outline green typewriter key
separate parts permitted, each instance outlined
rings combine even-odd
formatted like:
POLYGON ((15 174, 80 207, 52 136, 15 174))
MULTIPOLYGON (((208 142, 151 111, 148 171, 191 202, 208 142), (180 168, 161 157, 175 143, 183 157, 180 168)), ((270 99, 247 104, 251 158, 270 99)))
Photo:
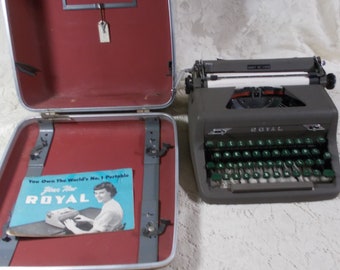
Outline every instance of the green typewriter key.
POLYGON ((236 165, 238 169, 243 169, 245 166, 246 165, 242 162, 237 162, 236 165))
POLYGON ((335 176, 335 172, 331 169, 325 169, 324 171, 323 169, 321 180, 327 182, 331 181, 333 180, 335 176))
POLYGON ((237 181, 241 179, 241 177, 240 173, 233 173, 231 177, 232 177, 233 180, 237 180, 237 181))
POLYGON ((266 167, 268 168, 272 168, 276 165, 275 164, 273 161, 269 160, 266 162, 266 167))
POLYGON ((210 141, 206 141, 205 144, 206 148, 213 148, 215 146, 214 142, 209 140, 210 141))
POLYGON ((315 164, 320 167, 321 165, 322 167, 325 163, 326 162, 322 159, 316 159, 315 164))
POLYGON ((283 167, 284 166, 284 162, 281 160, 277 160, 275 163, 276 167, 283 167))
POLYGON ((215 167, 215 163, 210 161, 211 162, 207 162, 206 167, 208 169, 214 169, 215 167))
POLYGON ((317 156, 320 155, 320 150, 316 148, 312 148, 314 149, 311 149, 311 153, 313 156, 317 156))
POLYGON ((255 144, 253 140, 250 139, 246 141, 246 145, 250 147, 254 146, 255 144))
POLYGON ((233 154, 233 158, 238 159, 240 159, 242 156, 241 152, 235 151, 233 154))
POLYGON ((289 167, 293 167, 294 163, 292 160, 286 160, 285 163, 286 166, 289 167))
POLYGON ((245 180, 249 180, 251 176, 250 175, 249 173, 244 173, 242 176, 243 179, 245 180))
POLYGON ((306 159, 305 161, 305 165, 309 167, 310 167, 314 166, 315 162, 311 159, 306 159))
POLYGON ((222 179, 222 174, 218 173, 213 173, 211 176, 211 180, 215 182, 223 180, 222 179))
POLYGON ((294 140, 290 138, 287 138, 286 141, 286 145, 293 145, 294 144, 294 140))
POLYGON ((304 165, 304 161, 300 159, 299 159, 295 161, 295 165, 298 167, 303 167, 304 165))
POLYGON ((288 178, 291 177, 290 171, 286 170, 283 171, 283 176, 284 178, 288 178))
POLYGON ((253 172, 252 177, 252 178, 257 179, 259 179, 261 176, 259 172, 253 172))
POLYGON ((252 157, 250 156, 252 156, 250 151, 243 151, 242 156, 244 157, 242 158, 248 159, 252 157))
POLYGON ((279 146, 280 146, 284 145, 284 141, 281 139, 276 139, 275 144, 279 146))
POLYGON ((257 160, 256 165, 258 168, 263 168, 264 166, 264 162, 262 161, 258 161, 257 160))
POLYGON ((216 165, 216 169, 223 169, 224 167, 224 163, 220 162, 219 161, 216 165))
POLYGON ((322 174, 323 174, 324 177, 330 178, 334 178, 335 176, 335 172, 333 170, 329 169, 325 169, 322 174))
POLYGON ((308 137, 306 138, 305 139, 305 144, 310 145, 312 145, 314 143, 312 138, 308 137))
POLYGON ((281 154, 279 150, 276 149, 272 151, 272 156, 273 158, 277 158, 281 156, 281 154))
POLYGON ((266 139, 265 143, 267 147, 268 146, 273 146, 274 145, 274 141, 271 139, 266 139))
POLYGON ((301 154, 299 150, 300 149, 292 149, 292 152, 291 153, 293 157, 296 157, 300 155, 301 154))
POLYGON ((250 161, 247 161, 245 164, 245 168, 249 169, 253 169, 254 167, 254 162, 250 161))
POLYGON ((236 145, 234 141, 230 140, 228 142, 227 140, 226 146, 230 148, 236 147, 234 146, 236 145))
POLYGON ((292 176, 298 178, 302 175, 301 174, 299 170, 294 169, 292 172, 292 176))
POLYGON ((267 150, 263 150, 265 151, 262 151, 262 157, 265 158, 270 158, 271 156, 271 152, 267 150))
POLYGON ((269 172, 265 171, 263 173, 263 178, 268 179, 272 176, 271 175, 269 172))
POLYGON ((217 160, 220 159, 221 159, 221 153, 219 152, 215 152, 214 151, 213 156, 212 158, 217 160))
POLYGON ((276 178, 280 178, 281 176, 280 172, 276 171, 273 171, 273 177, 276 178))
POLYGON ((312 174, 311 181, 316 182, 320 181, 322 176, 322 174, 320 170, 314 169, 312 172, 312 174))
POLYGON ((232 162, 227 162, 226 164, 226 168, 231 170, 232 169, 234 168, 234 163, 232 162))
POLYGON ((257 150, 254 150, 252 153, 253 158, 261 158, 261 152, 257 150))
POLYGON ((301 154, 304 156, 309 156, 311 154, 309 149, 304 148, 304 149, 301 150, 301 154))
POLYGON ((303 169, 302 173, 303 177, 310 177, 312 174, 312 170, 310 168, 307 168, 303 169))
POLYGON ((323 158, 326 160, 330 160, 331 158, 331 154, 329 152, 325 152, 323 155, 323 158))
POLYGON ((224 152, 222 156, 223 156, 224 159, 231 159, 232 157, 232 156, 231 152, 225 151, 227 152, 224 152))
POLYGON ((225 180, 230 180, 230 175, 227 173, 223 174, 223 175, 222 179, 225 180))
POLYGON ((241 140, 237 141, 236 145, 239 147, 244 147, 245 146, 245 142, 241 140))
POLYGON ((303 139, 299 138, 296 138, 295 140, 295 144, 300 145, 304 144, 303 143, 303 139))
POLYGON ((326 138, 320 136, 320 137, 317 138, 316 141, 318 144, 325 144, 326 142, 326 138))
POLYGON ((315 177, 320 177, 322 174, 320 170, 314 169, 313 172, 312 172, 315 177))
POLYGON ((262 147, 265 146, 265 141, 260 139, 259 140, 258 139, 256 143, 257 145, 258 146, 262 147))
POLYGON ((288 149, 283 149, 281 153, 282 157, 286 158, 289 157, 290 157, 291 153, 288 149))
POLYGON ((217 143, 217 147, 220 148, 226 147, 225 146, 225 142, 223 141, 218 141, 217 143))

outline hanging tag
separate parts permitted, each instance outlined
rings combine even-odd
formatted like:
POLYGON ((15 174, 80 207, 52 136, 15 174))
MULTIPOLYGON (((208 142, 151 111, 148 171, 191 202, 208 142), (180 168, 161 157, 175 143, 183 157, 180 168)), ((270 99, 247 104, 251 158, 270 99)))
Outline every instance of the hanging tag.
POLYGON ((109 24, 103 20, 101 20, 98 22, 98 26, 99 38, 101 43, 109 43, 110 41, 110 37, 109 24))

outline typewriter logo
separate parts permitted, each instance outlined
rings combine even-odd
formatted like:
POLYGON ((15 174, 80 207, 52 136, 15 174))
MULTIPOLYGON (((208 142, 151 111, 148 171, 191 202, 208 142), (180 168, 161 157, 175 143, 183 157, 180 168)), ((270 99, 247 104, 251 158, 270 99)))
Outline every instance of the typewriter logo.
POLYGON ((230 128, 215 128, 211 130, 208 134, 209 135, 224 135, 230 130, 232 129, 230 128))
POLYGON ((282 127, 278 126, 271 126, 267 127, 254 127, 250 128, 250 132, 255 133, 272 132, 280 132, 284 131, 282 127))

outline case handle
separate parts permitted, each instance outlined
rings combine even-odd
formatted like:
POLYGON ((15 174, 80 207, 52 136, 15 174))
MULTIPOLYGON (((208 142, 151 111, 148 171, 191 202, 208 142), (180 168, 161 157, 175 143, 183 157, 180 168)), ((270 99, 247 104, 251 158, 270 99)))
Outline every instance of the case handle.
POLYGON ((120 8, 127 8, 136 7, 137 5, 137 0, 131 0, 128 2, 107 3, 103 3, 85 4, 67 4, 67 0, 62 0, 63 6, 63 10, 83 10, 94 9, 98 9, 105 8, 103 9, 120 8))

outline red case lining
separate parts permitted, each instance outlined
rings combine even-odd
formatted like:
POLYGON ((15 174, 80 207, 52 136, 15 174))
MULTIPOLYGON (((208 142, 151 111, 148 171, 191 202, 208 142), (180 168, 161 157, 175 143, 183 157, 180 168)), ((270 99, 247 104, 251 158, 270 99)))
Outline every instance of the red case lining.
MULTIPOLYGON (((98 23, 101 19, 100 10, 78 10, 72 11, 62 10, 62 0, 37 0, 33 1, 7 0, 8 16, 15 61, 35 67, 39 70, 36 76, 30 76, 22 72, 18 71, 19 91, 24 104, 33 109, 52 109, 65 108, 69 109, 92 108, 136 107, 141 106, 145 107, 165 104, 171 100, 172 78, 168 63, 172 61, 171 39, 168 0, 138 0, 136 8, 117 8, 105 10, 105 19, 110 25, 111 43, 99 43, 98 23)), ((82 3, 85 1, 73 0, 71 4, 82 3)))
MULTIPOLYGON (((138 263, 138 250, 140 230, 140 218, 143 182, 143 166, 145 131, 144 121, 138 120, 125 120, 121 121, 73 122, 55 123, 55 131, 52 143, 43 174, 57 174, 97 170, 103 170, 127 167, 133 168, 134 175, 135 229, 128 231, 56 238, 36 239, 20 240, 10 265, 15 266, 23 265, 27 266, 88 265, 123 264, 138 263)), ((14 205, 23 179, 27 170, 30 153, 36 142, 39 129, 37 123, 31 123, 24 127, 20 132, 9 155, 4 172, 0 180, 2 187, 0 191, 0 224, 7 222, 8 216, 14 205)), ((174 222, 175 204, 175 149, 170 149, 166 155, 161 158, 160 171, 160 218, 168 219, 174 222)), ((159 237, 159 261, 165 260, 171 255, 174 233, 174 226, 170 225, 165 233, 159 237)), ((174 132, 172 123, 166 120, 161 120, 161 142, 175 144, 174 132)))

